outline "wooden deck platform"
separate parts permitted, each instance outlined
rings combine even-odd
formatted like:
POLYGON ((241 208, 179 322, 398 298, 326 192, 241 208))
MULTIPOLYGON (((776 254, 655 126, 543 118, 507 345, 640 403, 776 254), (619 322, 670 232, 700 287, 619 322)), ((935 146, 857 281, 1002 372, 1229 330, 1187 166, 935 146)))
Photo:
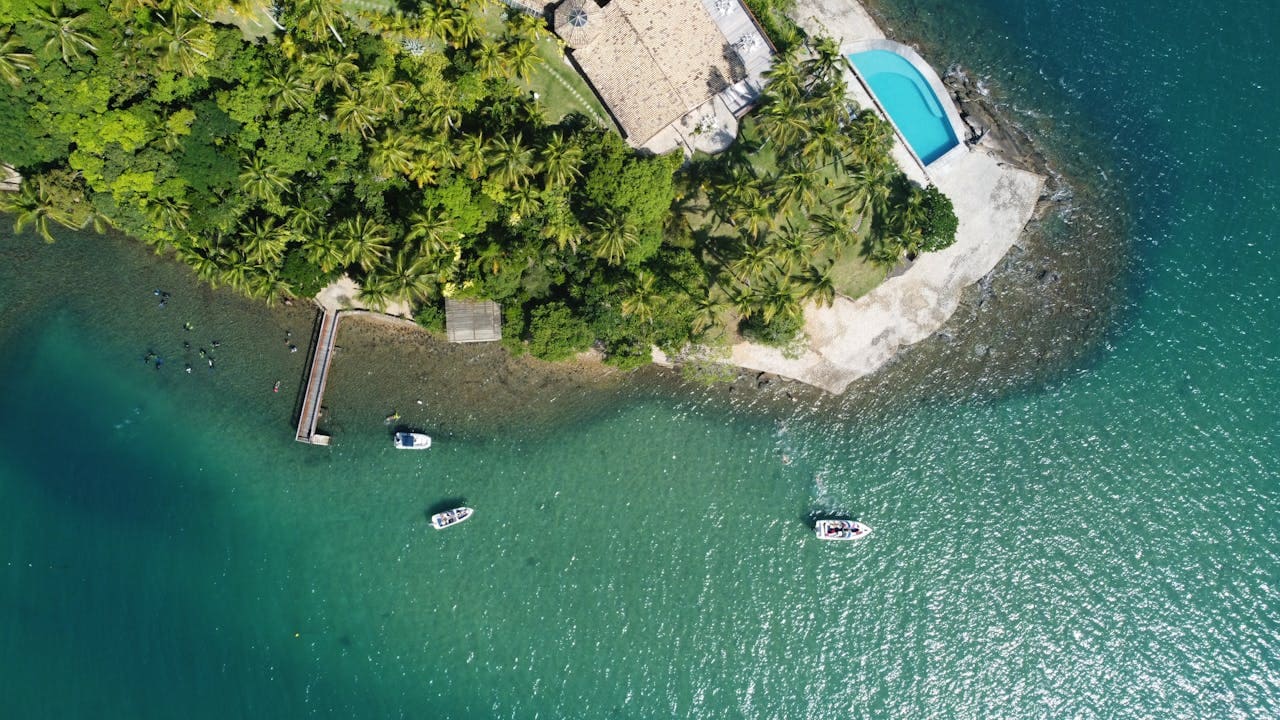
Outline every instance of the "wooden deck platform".
POLYGON ((317 334, 297 427, 296 441, 317 445, 330 445, 330 436, 316 433, 316 427, 321 411, 324 393, 335 344, 339 318, 339 312, 327 309, 323 314, 317 334))
POLYGON ((449 342, 456 343, 489 342, 501 340, 502 311, 499 305, 493 301, 461 300, 446 298, 446 331, 449 342))

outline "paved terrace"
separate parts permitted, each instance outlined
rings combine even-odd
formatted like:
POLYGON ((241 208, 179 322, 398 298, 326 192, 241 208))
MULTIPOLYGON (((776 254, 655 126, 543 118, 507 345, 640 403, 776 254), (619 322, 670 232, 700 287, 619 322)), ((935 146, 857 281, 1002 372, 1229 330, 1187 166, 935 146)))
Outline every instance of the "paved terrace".
MULTIPOLYGON (((797 359, 788 359, 775 349, 744 342, 733 346, 730 360, 736 365, 790 377, 835 393, 842 393, 851 382, 878 369, 904 347, 917 342, 937 331, 955 312, 964 289, 978 281, 994 267, 1016 241, 1035 210, 1045 180, 1042 176, 1005 165, 990 151, 979 145, 961 153, 952 153, 922 171, 905 147, 895 147, 894 158, 913 179, 922 180, 924 173, 952 200, 959 220, 956 243, 944 251, 922 255, 906 272, 885 282, 857 301, 839 296, 829 309, 807 304, 805 329, 810 341, 810 349, 797 359)), ((884 34, 856 0, 798 0, 793 16, 809 33, 833 35, 846 50, 866 47, 866 42, 884 38, 884 34)), ((863 107, 872 107, 870 99, 856 82, 850 82, 851 93, 863 107)))

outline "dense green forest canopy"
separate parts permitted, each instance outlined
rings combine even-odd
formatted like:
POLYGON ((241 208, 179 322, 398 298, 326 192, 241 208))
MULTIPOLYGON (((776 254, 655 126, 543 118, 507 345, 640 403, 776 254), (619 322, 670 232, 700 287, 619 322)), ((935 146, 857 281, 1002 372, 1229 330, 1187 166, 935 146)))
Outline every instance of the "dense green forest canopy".
POLYGON ((644 363, 652 344, 670 350, 754 320, 775 343, 794 337, 803 298, 831 301, 833 288, 814 259, 833 264, 845 248, 891 263, 950 241, 933 229, 943 196, 904 185, 887 164, 888 137, 883 124, 849 107, 829 45, 815 44, 814 61, 792 50, 781 57, 761 110, 759 135, 769 149, 748 142, 726 158, 698 160, 682 170, 683 157, 638 155, 616 135, 573 114, 554 126, 519 83, 539 60, 533 47, 548 32, 541 19, 502 11, 485 0, 410 0, 395 14, 348 11, 336 0, 297 0, 266 16, 278 31, 252 40, 227 21, 265 11, 261 6, 216 0, 13 0, 0 6, 0 158, 25 175, 21 191, 0 198, 19 224, 49 236, 49 224, 117 229, 189 264, 201 278, 269 300, 310 295, 345 272, 357 281, 366 304, 408 300, 430 324, 438 321, 442 293, 494 299, 504 304, 504 333, 512 347, 556 359, 596 343, 618 365, 644 363), (843 207, 811 223, 821 199, 843 207), (806 249, 832 231, 839 235, 818 253, 806 249))

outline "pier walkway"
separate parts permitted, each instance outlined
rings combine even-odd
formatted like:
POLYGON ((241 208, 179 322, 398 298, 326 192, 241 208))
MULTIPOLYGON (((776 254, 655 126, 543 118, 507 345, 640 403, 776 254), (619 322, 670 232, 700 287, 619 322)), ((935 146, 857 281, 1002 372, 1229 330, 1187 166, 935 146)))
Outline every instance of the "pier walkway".
POLYGON ((329 445, 331 437, 316 432, 316 427, 321 411, 324 392, 334 349, 339 318, 339 311, 326 308, 317 333, 310 367, 299 416, 296 437, 296 441, 316 445, 329 445))

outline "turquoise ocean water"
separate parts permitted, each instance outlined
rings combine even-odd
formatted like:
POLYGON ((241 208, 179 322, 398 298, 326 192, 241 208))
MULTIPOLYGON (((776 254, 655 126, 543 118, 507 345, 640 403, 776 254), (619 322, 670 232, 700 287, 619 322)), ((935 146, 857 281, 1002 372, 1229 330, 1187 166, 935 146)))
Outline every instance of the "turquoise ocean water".
POLYGON ((339 355, 330 400, 337 444, 329 450, 294 444, 290 424, 305 353, 289 354, 284 333, 305 334, 308 318, 299 310, 269 311, 193 284, 184 271, 133 246, 94 236, 64 237, 56 246, 6 235, 0 250, 0 656, 5 718, 385 718, 1274 717, 1280 714, 1280 452, 1280 285, 1275 231, 1280 205, 1274 110, 1280 106, 1276 5, 1258 0, 1225 3, 981 2, 903 2, 879 6, 892 27, 941 65, 964 58, 1078 175, 1119 189, 1119 200, 1086 212, 1123 214, 1129 230, 1125 302, 1103 342, 1064 371, 999 392, 955 392, 911 402, 857 398, 781 410, 723 401, 724 394, 645 380, 596 392, 549 385, 530 394, 527 406, 571 408, 554 419, 486 426, 485 414, 525 417, 525 404, 478 403, 463 424, 444 391, 421 406, 395 396, 397 367, 363 367, 360 346, 339 355), (852 546, 815 543, 806 521, 815 513, 850 514, 876 527, 872 538, 852 546), (428 453, 394 453, 380 418, 389 404, 438 437, 428 453), (461 498, 478 511, 468 524, 442 534, 426 527, 428 509, 461 498), (212 373, 196 354, 220 339, 212 373), (148 350, 167 360, 159 371, 141 362, 148 350), (167 308, 157 308, 153 288, 174 294, 167 308))

